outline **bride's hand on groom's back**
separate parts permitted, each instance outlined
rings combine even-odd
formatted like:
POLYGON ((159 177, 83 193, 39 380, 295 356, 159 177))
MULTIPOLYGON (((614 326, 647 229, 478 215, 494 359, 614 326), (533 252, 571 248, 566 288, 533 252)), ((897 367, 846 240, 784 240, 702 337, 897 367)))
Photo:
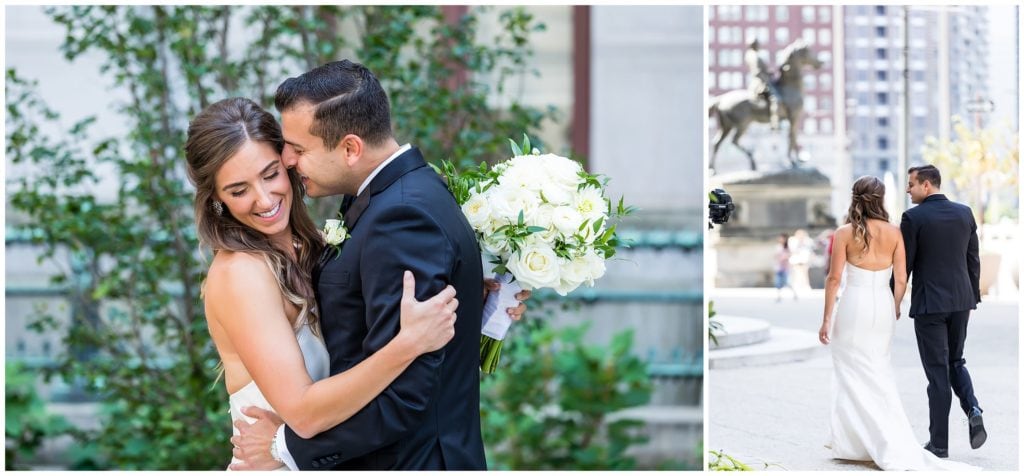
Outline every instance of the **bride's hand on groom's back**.
POLYGON ((455 289, 450 285, 446 286, 441 292, 425 301, 418 301, 415 296, 415 280, 413 274, 409 271, 405 271, 403 277, 403 292, 401 302, 400 335, 405 335, 408 339, 417 348, 417 355, 441 349, 454 337, 454 324, 457 318, 456 311, 458 304, 455 289))

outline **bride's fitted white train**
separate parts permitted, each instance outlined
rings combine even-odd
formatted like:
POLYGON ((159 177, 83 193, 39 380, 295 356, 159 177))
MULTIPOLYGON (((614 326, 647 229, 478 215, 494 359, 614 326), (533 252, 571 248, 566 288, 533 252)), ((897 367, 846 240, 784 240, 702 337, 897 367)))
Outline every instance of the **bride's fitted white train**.
MULTIPOLYGON (((307 372, 314 382, 329 377, 329 356, 323 340, 312 332, 308 324, 301 324, 294 333, 302 354, 307 372)), ((256 420, 242 414, 241 409, 249 406, 253 406, 273 411, 272 407, 267 401, 255 382, 251 381, 250 383, 229 396, 230 410, 232 422, 241 419, 251 424, 256 420)), ((232 426, 233 435, 239 435, 238 429, 232 426)), ((232 456, 231 464, 241 462, 232 456)), ((288 470, 283 464, 278 470, 288 470)))
POLYGON ((830 344, 834 363, 833 398, 830 426, 829 444, 834 458, 873 462, 884 470, 945 470, 978 471, 977 467, 938 458, 923 448, 924 441, 917 441, 901 403, 890 358, 891 345, 896 323, 894 298, 889 286, 892 267, 875 272, 847 264, 846 284, 835 315, 830 344))

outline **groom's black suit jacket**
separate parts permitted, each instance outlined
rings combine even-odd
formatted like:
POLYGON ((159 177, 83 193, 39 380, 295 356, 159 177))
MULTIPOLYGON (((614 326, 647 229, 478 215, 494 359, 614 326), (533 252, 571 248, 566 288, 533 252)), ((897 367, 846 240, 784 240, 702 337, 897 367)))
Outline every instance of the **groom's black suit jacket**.
POLYGON ((399 331, 403 270, 412 270, 416 279, 416 299, 427 300, 449 284, 456 288, 459 305, 454 339, 442 350, 418 357, 385 391, 347 421, 308 440, 301 439, 290 429, 286 429, 287 447, 300 469, 486 469, 480 426, 479 399, 479 352, 482 308, 482 263, 475 235, 457 203, 436 172, 428 166, 415 147, 396 158, 377 175, 357 198, 346 200, 345 224, 351 235, 336 258, 330 247, 323 265, 313 272, 323 334, 330 355, 332 376, 349 369, 386 345, 399 331))
POLYGON ((905 245, 908 274, 912 275, 912 284, 910 316, 963 311, 974 309, 980 300, 979 278, 980 274, 977 228, 971 209, 967 206, 948 200, 943 194, 933 194, 903 214, 900 226, 905 245))

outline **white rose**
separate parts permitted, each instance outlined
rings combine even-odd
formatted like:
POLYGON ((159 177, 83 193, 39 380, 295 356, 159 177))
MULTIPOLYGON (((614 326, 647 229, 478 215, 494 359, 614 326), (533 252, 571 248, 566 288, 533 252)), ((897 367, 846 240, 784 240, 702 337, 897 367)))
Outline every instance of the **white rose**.
POLYGON ((529 289, 558 286, 560 273, 557 256, 550 247, 540 246, 528 246, 511 255, 507 264, 508 269, 522 285, 524 289, 529 289))
POLYGON ((545 172, 550 180, 543 189, 547 199, 558 204, 569 203, 573 194, 578 188, 582 180, 578 174, 583 170, 580 164, 570 159, 552 154, 546 154, 539 157, 543 160, 545 172), (569 195, 561 195, 563 190, 569 195))
POLYGON ((504 258, 511 252, 511 247, 506 237, 503 233, 489 235, 480 240, 480 242, 484 250, 491 255, 504 258))
POLYGON ((595 251, 591 249, 579 259, 582 261, 582 265, 586 267, 587 271, 587 279, 585 280, 589 286, 593 286, 595 280, 600 278, 606 273, 606 268, 605 259, 598 255, 595 251))
POLYGON ((341 244, 347 237, 347 233, 342 224, 342 221, 337 219, 327 219, 325 225, 324 229, 321 233, 325 241, 329 245, 336 246, 341 244))
POLYGON ((552 223, 557 230, 564 236, 569 237, 579 232, 580 225, 583 223, 583 217, 574 207, 564 206, 558 206, 552 212, 552 223))
POLYGON ((508 167, 502 172, 499 180, 501 184, 505 186, 537 193, 540 191, 542 185, 546 180, 546 175, 543 170, 536 161, 529 156, 522 156, 511 159, 508 163, 508 167))
POLYGON ((462 206, 462 210, 471 226, 477 231, 483 233, 489 231, 491 219, 491 208, 485 195, 473 193, 470 197, 462 206))
POLYGON ((563 296, 572 291, 589 278, 589 270, 586 262, 581 258, 576 258, 571 260, 561 259, 560 264, 561 275, 559 284, 555 289, 559 294, 563 296))
POLYGON ((502 225, 518 222, 518 217, 521 211, 524 213, 524 217, 531 216, 539 204, 536 196, 528 191, 503 184, 499 184, 490 190, 489 198, 492 219, 502 225))
POLYGON ((592 187, 585 187, 576 194, 574 201, 574 205, 576 209, 585 219, 592 220, 596 220, 606 213, 608 205, 601 192, 598 188, 592 187))

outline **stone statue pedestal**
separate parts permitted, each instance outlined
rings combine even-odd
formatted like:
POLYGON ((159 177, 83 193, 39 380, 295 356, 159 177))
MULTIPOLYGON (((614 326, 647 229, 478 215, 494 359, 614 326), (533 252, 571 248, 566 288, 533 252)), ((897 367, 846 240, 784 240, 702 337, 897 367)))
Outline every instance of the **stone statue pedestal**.
MULTIPOLYGON (((709 188, 722 188, 732 196, 736 208, 729 222, 716 227, 709 234, 711 267, 716 287, 774 287, 774 255, 780 234, 792 235, 798 229, 805 229, 812 240, 823 231, 836 227, 836 219, 830 215, 832 187, 829 178, 813 167, 798 167, 765 172, 755 171, 735 172, 711 176, 709 188)), ((812 287, 822 288, 824 260, 822 254, 812 260, 809 279, 812 287)))

